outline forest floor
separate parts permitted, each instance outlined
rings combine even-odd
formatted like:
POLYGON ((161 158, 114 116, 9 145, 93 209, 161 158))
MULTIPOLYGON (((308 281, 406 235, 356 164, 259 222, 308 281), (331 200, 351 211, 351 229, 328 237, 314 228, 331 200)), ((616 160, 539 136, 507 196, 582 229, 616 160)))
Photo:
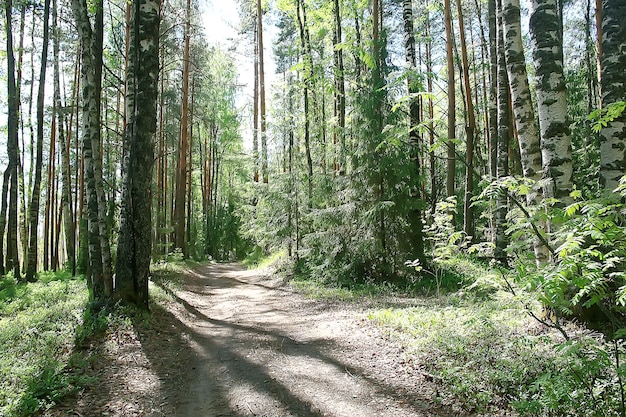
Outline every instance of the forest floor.
POLYGON ((109 334, 90 348, 96 350, 89 368, 95 382, 44 415, 51 417, 70 416, 153 416, 234 417, 341 416, 352 417, 387 416, 392 417, 461 415, 460 410, 440 404, 437 383, 406 355, 398 344, 386 339, 380 330, 366 318, 365 307, 354 303, 310 299, 305 297, 278 277, 264 270, 247 270, 236 264, 201 265, 186 271, 182 285, 175 290, 162 286, 169 294, 169 300, 152 305, 151 325, 129 325, 125 331, 109 334))

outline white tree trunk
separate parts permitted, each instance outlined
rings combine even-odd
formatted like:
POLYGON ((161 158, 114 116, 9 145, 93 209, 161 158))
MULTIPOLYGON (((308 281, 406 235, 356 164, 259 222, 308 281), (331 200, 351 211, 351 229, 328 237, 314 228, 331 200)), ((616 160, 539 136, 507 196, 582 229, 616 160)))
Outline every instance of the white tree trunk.
MULTIPOLYGON (((603 35, 601 63, 602 73, 602 105, 606 106, 616 102, 626 101, 626 30, 624 30, 624 19, 626 19, 626 9, 624 0, 602 0, 602 31, 603 35)), ((626 174, 626 114, 622 114, 602 129, 600 133, 601 149, 600 174, 600 183, 603 188, 610 191, 614 190, 618 185, 621 177, 626 174)))
MULTIPOLYGON (((509 79, 511 98, 519 140, 521 161, 524 177, 533 180, 536 184, 541 179, 542 171, 542 160, 539 133, 530 91, 521 33, 520 0, 502 0, 504 42, 507 72, 509 79)), ((548 249, 541 242, 537 237, 533 244, 537 263, 542 264, 548 261, 550 256, 548 249)), ((537 186, 527 195, 527 204, 537 206, 541 201, 541 194, 537 186)), ((539 231, 545 229, 545 224, 538 226, 539 231)))
POLYGON ((536 79, 536 88, 543 167, 543 177, 545 181, 544 196, 548 198, 556 198, 562 203, 567 204, 571 201, 570 194, 573 188, 572 175, 572 157, 570 133, 566 118, 567 112, 565 80, 563 73, 562 18, 559 11, 558 4, 559 0, 531 0, 530 32, 533 48, 533 60, 535 65, 536 79))

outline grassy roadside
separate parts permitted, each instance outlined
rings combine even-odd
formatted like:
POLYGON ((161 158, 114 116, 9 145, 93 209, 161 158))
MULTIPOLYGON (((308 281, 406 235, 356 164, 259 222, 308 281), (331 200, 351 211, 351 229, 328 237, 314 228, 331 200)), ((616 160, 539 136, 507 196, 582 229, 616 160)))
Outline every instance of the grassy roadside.
POLYGON ((84 280, 72 277, 66 273, 42 273, 38 283, 16 284, 11 277, 0 280, 0 363, 0 416, 26 416, 45 408, 89 382, 73 369, 81 367, 87 358, 75 352, 75 343, 89 336, 95 329, 95 321, 86 317, 84 313, 88 298, 88 293, 84 280))
MULTIPOLYGON (((391 340, 402 345, 410 362, 434 377, 441 385, 440 402, 460 405, 466 412, 490 415, 504 412, 530 416, 551 415, 619 415, 621 391, 617 376, 626 370, 617 368, 611 356, 613 347, 600 337, 572 325, 567 331, 575 337, 565 342, 559 333, 545 327, 528 315, 526 305, 540 314, 540 307, 534 300, 534 295, 518 288, 515 296, 510 293, 501 272, 465 258, 454 258, 438 265, 438 283, 433 276, 422 281, 391 284, 364 283, 341 285, 335 282, 320 282, 301 276, 294 277, 290 283, 309 297, 359 303, 364 306, 368 319, 382 328, 391 340)), ((615 346, 623 353, 623 346, 615 346)))
MULTIPOLYGON (((93 314, 89 308, 89 296, 84 277, 72 277, 68 272, 41 272, 37 283, 16 284, 12 277, 0 278, 0 416, 13 417, 37 415, 86 387, 95 384, 91 366, 99 360, 100 349, 105 343, 123 339, 120 335, 133 333, 137 324, 144 327, 156 326, 149 313, 143 313, 119 306, 93 314)), ((189 267, 188 263, 174 262, 154 265, 155 278, 159 280, 159 285, 150 285, 151 301, 158 304, 172 300, 171 296, 164 288, 171 290, 180 285, 182 271, 189 267)))

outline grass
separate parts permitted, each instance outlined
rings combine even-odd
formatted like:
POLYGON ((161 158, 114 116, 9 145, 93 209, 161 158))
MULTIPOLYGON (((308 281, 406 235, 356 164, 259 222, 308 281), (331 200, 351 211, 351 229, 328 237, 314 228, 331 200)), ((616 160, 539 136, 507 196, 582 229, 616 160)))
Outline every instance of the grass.
POLYGON ((38 283, 16 284, 10 276, 0 281, 0 361, 0 416, 25 416, 46 408, 87 382, 79 375, 71 372, 72 367, 79 364, 81 358, 72 355, 75 339, 79 333, 86 338, 87 332, 81 327, 85 324, 83 314, 88 298, 88 292, 84 281, 64 273, 55 274, 47 273, 42 275, 38 283))
POLYGON ((151 276, 149 284, 149 293, 152 301, 157 303, 162 302, 170 302, 174 301, 172 295, 176 291, 182 288, 185 277, 185 273, 199 265, 197 261, 178 259, 171 261, 159 261, 151 265, 151 276))
MULTIPOLYGON (((89 308, 89 293, 83 277, 73 277, 67 272, 41 272, 37 283, 16 283, 11 275, 0 279, 0 371, 0 416, 13 417, 29 416, 50 408, 68 396, 93 383, 93 377, 87 376, 91 363, 97 360, 97 350, 89 349, 119 338, 115 334, 122 335, 128 333, 137 324, 147 327, 158 326, 150 314, 117 305, 111 309, 94 312, 89 308)), ((152 301, 158 303, 164 300, 170 300, 171 295, 161 287, 171 289, 180 287, 183 278, 181 272, 193 266, 191 262, 174 262, 154 265, 155 276, 159 284, 150 287, 152 301)))
POLYGON ((438 380, 441 388, 439 402, 459 405, 468 412, 491 414, 503 411, 513 411, 522 415, 613 415, 619 411, 619 391, 610 355, 610 345, 574 326, 570 330, 576 337, 576 342, 564 342, 558 333, 543 326, 528 315, 527 306, 539 314, 541 309, 534 294, 518 289, 512 295, 502 272, 468 258, 456 257, 437 264, 433 274, 404 282, 382 283, 342 283, 316 280, 297 275, 290 283, 308 296, 320 299, 356 302, 366 306, 369 320, 384 329, 388 337, 404 347, 406 355, 424 371, 438 380))
POLYGON ((391 338, 402 343, 407 353, 417 359, 427 372, 438 376, 448 389, 448 396, 461 403, 467 411, 489 412, 499 409, 506 409, 540 375, 545 371, 544 363, 553 359, 554 354, 551 348, 553 340, 551 335, 540 330, 525 313, 516 299, 505 292, 497 291, 492 298, 477 298, 463 294, 452 294, 434 299, 422 300, 422 305, 403 308, 383 308, 371 310, 368 314, 369 319, 386 330, 391 338))
POLYGON ((270 266, 275 264, 282 259, 286 259, 286 251, 282 251, 274 252, 268 255, 258 246, 241 262, 249 269, 262 269, 270 266))

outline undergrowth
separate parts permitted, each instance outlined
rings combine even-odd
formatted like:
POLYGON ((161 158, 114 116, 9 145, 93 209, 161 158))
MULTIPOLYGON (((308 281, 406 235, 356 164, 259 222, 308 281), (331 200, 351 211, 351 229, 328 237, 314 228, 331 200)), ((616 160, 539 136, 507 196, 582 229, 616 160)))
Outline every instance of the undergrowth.
POLYGON ((267 254, 258 246, 256 246, 253 251, 252 251, 244 258, 242 262, 247 268, 252 269, 256 268, 261 269, 275 264, 286 257, 286 251, 280 251, 267 254))
POLYGON ((84 358, 74 354, 74 342, 86 339, 98 328, 97 320, 86 317, 84 313, 88 298, 88 292, 84 280, 72 277, 66 273, 42 273, 38 283, 16 284, 11 276, 6 277, 0 281, 0 361, 0 416, 25 416, 46 408, 90 381, 85 376, 72 371, 76 367, 80 367, 84 358))
POLYGON ((149 291, 151 299, 155 302, 164 301, 173 301, 172 294, 176 291, 181 289, 185 279, 185 273, 191 270, 200 264, 198 262, 191 260, 176 259, 174 260, 154 262, 151 266, 151 275, 149 285, 149 291))
POLYGON ((625 371, 615 359, 615 352, 623 354, 624 346, 620 343, 609 343, 600 336, 572 324, 566 325, 571 340, 564 340, 561 333, 546 327, 529 315, 530 310, 540 318, 541 310, 536 294, 518 288, 513 295, 502 272, 462 255, 440 260, 433 265, 434 274, 403 283, 347 282, 312 279, 303 274, 293 276, 292 284, 310 297, 361 302, 368 306, 368 319, 385 329, 390 338, 401 344, 422 370, 439 381, 441 388, 439 402, 460 404, 465 411, 487 414, 505 410, 528 416, 556 415, 587 416, 622 415, 621 402, 622 390, 617 376, 625 371))

